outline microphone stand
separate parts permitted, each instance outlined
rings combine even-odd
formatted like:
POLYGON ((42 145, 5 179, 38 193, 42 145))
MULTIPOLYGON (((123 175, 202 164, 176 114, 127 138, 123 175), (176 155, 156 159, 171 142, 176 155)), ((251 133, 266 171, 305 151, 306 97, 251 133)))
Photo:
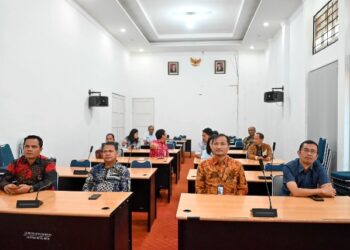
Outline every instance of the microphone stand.
POLYGON ((273 172, 272 174, 273 170, 273 165, 274 153, 276 145, 276 142, 273 142, 273 146, 272 157, 271 162, 270 177, 272 181, 273 176, 273 172))
POLYGON ((37 208, 43 204, 44 203, 40 200, 38 200, 38 197, 39 193, 41 190, 50 186, 54 183, 50 182, 48 184, 39 188, 37 192, 36 197, 34 200, 17 200, 16 207, 17 208, 37 208))
MULTIPOLYGON (((253 217, 277 217, 277 209, 273 209, 272 206, 271 198, 267 183, 266 179, 265 177, 265 181, 266 189, 268 194, 269 202, 269 208, 252 208, 251 212, 252 212, 253 217)), ((263 162, 260 158, 259 160, 259 163, 262 170, 264 176, 265 176, 265 172, 263 162)))
MULTIPOLYGON (((87 175, 88 173, 87 168, 85 165, 84 170, 75 170, 74 169, 73 174, 78 175, 87 175)), ((91 163, 89 159, 90 159, 91 154, 93 150, 93 145, 92 147, 91 145, 90 150, 87 160, 88 159, 89 163, 89 167, 91 170, 91 163)))

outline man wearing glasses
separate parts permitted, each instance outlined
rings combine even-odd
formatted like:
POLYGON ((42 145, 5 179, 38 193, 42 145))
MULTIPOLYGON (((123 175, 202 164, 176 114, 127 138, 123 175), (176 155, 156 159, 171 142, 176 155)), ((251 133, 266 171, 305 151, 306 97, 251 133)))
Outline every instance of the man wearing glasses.
POLYGON ((318 145, 314 141, 310 140, 306 140, 300 144, 299 150, 298 152, 299 158, 296 159, 286 164, 283 169, 283 180, 282 195, 289 195, 299 197, 315 196, 328 197, 333 197, 337 194, 330 182, 326 171, 323 165, 317 160, 318 154, 318 145))

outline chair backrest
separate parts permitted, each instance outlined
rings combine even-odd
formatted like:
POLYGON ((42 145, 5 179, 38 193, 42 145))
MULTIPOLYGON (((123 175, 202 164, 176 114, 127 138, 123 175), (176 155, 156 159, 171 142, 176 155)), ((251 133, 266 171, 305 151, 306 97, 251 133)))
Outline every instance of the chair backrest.
POLYGON ((243 149, 243 142, 241 141, 236 141, 235 146, 236 149, 243 149))
POLYGON ((172 143, 167 143, 168 150, 169 149, 175 149, 175 145, 172 143))
POLYGON ((265 165, 265 171, 283 171, 284 164, 274 165, 272 165, 269 163, 265 165))
POLYGON ((272 182, 272 196, 281 196, 282 194, 283 179, 283 175, 275 175, 274 177, 273 175, 272 182))
POLYGON ((88 160, 72 160, 70 164, 71 167, 90 167, 90 161, 88 160))
POLYGON ((152 165, 150 161, 141 161, 133 160, 130 165, 131 168, 152 168, 152 165))
POLYGON ((10 163, 14 161, 14 157, 11 149, 9 145, 10 144, 5 144, 0 146, 0 168, 6 168, 10 163))

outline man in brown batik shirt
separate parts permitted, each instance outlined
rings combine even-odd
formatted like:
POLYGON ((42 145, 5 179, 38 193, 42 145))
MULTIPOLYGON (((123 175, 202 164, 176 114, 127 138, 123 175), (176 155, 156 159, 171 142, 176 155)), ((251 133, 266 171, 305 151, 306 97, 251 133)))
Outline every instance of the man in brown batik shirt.
POLYGON ((196 193, 203 194, 220 194, 243 195, 248 194, 248 188, 243 168, 240 163, 227 155, 229 148, 229 138, 223 134, 214 135, 210 142, 210 146, 212 150, 213 157, 200 163, 198 169, 195 186, 196 188, 196 193))

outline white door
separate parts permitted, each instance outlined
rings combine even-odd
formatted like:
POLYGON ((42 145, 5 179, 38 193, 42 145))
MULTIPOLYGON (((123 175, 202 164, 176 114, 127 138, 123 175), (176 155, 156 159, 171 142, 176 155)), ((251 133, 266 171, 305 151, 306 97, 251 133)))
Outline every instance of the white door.
POLYGON ((115 139, 117 142, 121 142, 125 137, 125 97, 114 93, 112 93, 112 130, 115 135, 115 139))
POLYGON ((139 133, 139 137, 143 138, 143 137, 146 132, 149 125, 154 125, 154 98, 133 98, 133 128, 134 128, 138 129, 139 133))

